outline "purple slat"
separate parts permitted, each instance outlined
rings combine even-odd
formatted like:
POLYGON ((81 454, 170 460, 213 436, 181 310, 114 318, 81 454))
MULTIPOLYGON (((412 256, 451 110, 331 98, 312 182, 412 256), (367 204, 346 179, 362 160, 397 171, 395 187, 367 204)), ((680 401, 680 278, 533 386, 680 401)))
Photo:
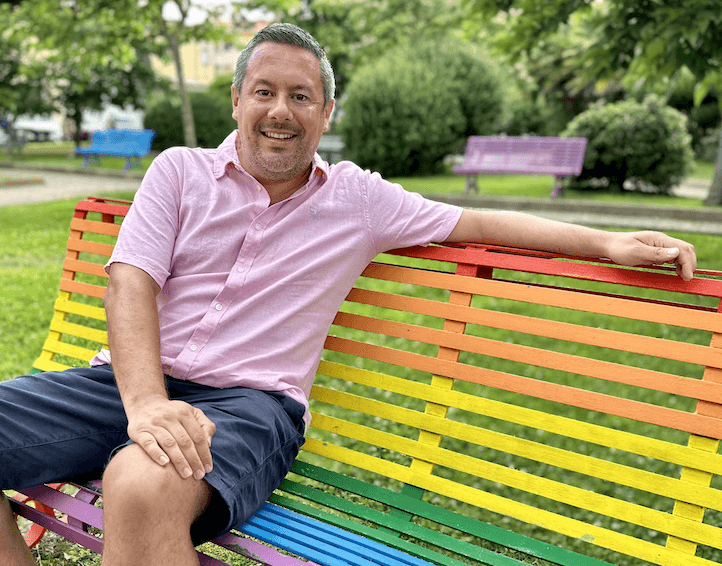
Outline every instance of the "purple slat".
POLYGON ((276 550, 251 539, 239 537, 231 533, 227 533, 211 541, 216 544, 244 556, 248 556, 259 563, 265 566, 319 566, 317 563, 303 560, 286 555, 281 554, 276 550))

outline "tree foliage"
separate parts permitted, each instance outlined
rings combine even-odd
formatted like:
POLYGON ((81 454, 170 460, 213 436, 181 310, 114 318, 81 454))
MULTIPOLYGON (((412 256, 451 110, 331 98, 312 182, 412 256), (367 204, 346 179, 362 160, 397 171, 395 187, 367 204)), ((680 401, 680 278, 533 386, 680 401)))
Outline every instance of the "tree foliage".
POLYGON ((439 171, 443 157, 458 150, 468 135, 493 133, 499 125, 502 99, 496 76, 486 63, 468 47, 448 39, 441 50, 435 41, 409 47, 399 47, 381 58, 357 71, 348 87, 340 129, 344 140, 346 156, 363 167, 378 171, 387 176, 431 174, 439 171))
POLYGON ((652 192, 668 192, 681 181, 688 172, 693 160, 690 137, 687 132, 686 117, 680 112, 666 105, 662 99, 652 94, 641 103, 629 99, 618 103, 595 106, 576 117, 562 135, 569 137, 583 137, 588 140, 582 173, 571 181, 573 187, 586 189, 605 187, 652 192))

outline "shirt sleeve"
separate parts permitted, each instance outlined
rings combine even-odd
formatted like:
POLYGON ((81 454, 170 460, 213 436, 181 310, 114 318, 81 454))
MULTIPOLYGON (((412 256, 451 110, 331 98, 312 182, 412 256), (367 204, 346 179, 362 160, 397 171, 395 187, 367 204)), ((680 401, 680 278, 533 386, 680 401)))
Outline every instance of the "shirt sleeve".
POLYGON ((170 274, 174 245, 179 226, 179 216, 181 183, 178 168, 175 164, 180 156, 172 156, 179 148, 161 153, 152 163, 143 180, 128 214, 123 222, 113 254, 105 267, 107 273, 112 263, 125 263, 140 268, 150 275, 162 289, 170 274))
POLYGON ((362 182, 368 225, 378 254, 392 249, 420 245, 425 246, 433 242, 442 242, 450 235, 458 222, 463 208, 456 206, 429 200, 416 193, 406 191, 401 185, 385 181, 379 174, 367 172, 362 182))

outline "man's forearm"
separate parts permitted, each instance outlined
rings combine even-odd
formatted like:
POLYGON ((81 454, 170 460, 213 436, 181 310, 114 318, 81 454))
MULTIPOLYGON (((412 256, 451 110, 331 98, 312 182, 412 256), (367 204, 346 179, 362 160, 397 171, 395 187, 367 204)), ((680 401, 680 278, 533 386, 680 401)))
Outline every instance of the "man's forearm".
POLYGON ((109 343, 113 367, 120 393, 127 412, 132 411, 133 407, 153 397, 167 397, 160 358, 160 336, 156 300, 157 286, 150 276, 137 268, 123 264, 112 264, 111 269, 111 277, 104 301, 106 311, 109 343))

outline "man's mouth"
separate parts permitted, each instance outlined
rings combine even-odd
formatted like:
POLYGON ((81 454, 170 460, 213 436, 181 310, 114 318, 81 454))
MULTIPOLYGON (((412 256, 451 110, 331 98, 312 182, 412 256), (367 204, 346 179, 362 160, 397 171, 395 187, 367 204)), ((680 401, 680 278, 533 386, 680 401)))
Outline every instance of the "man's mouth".
POLYGON ((264 132, 260 132, 266 137, 271 139, 278 140, 288 140, 296 137, 295 134, 286 133, 270 132, 264 132))

